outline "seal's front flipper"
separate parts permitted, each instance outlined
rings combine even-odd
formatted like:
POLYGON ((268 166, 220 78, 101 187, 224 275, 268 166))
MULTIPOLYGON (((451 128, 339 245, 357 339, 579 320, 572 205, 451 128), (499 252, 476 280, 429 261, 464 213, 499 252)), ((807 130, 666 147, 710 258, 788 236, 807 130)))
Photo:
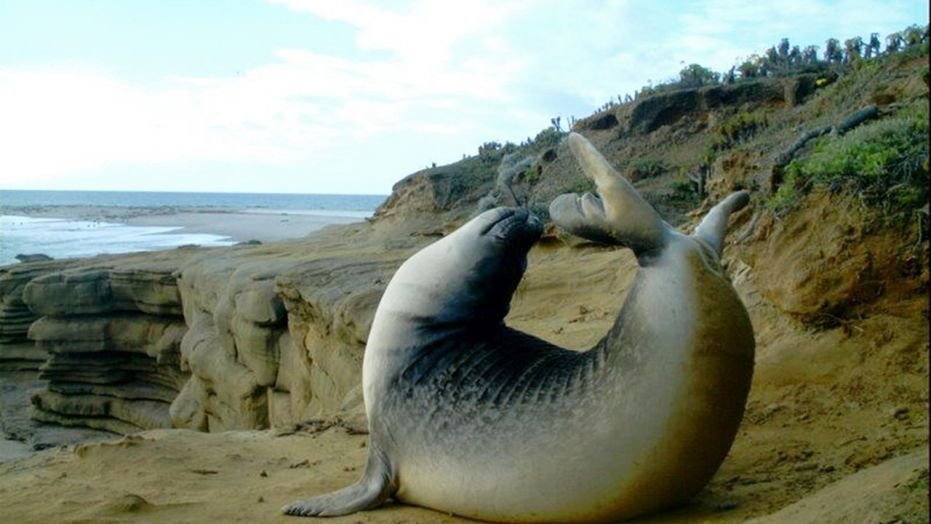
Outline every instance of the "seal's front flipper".
POLYGON ((631 248, 638 256, 656 251, 664 246, 670 228, 629 182, 615 170, 590 142, 577 133, 570 133, 568 140, 571 151, 580 164, 584 173, 595 182, 600 199, 587 193, 581 196, 570 194, 560 195, 550 204, 550 215, 554 222, 568 232, 598 242, 624 245, 631 248))
POLYGON ((327 517, 344 515, 376 507, 393 495, 396 489, 388 464, 382 454, 372 447, 370 452, 366 469, 361 479, 356 483, 340 490, 290 504, 282 509, 285 514, 295 516, 314 516, 327 517))
POLYGON ((711 246, 720 257, 730 215, 746 206, 749 202, 750 198, 748 191, 738 191, 730 195, 711 209, 697 227, 693 235, 703 240, 711 246))
POLYGON ((563 229, 572 234, 593 241, 606 244, 615 244, 619 242, 611 236, 605 219, 603 203, 599 198, 588 193, 582 195, 564 194, 559 196, 551 202, 549 210, 553 221, 563 229))

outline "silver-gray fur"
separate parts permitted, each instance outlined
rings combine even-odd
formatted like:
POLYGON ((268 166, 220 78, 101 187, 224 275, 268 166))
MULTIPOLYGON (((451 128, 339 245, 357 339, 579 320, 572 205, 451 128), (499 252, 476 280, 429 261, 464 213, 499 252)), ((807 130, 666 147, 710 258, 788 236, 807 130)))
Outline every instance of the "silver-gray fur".
POLYGON ((635 282, 610 332, 588 352, 572 352, 504 325, 512 295, 526 268, 526 254, 543 230, 539 221, 524 209, 497 208, 484 213, 407 260, 392 279, 376 312, 363 364, 363 387, 370 432, 370 456, 363 476, 355 485, 285 507, 290 515, 335 516, 372 508, 390 498, 478 519, 513 522, 605 521, 629 518, 682 502, 700 490, 716 471, 730 447, 742 417, 753 371, 754 338, 746 311, 718 264, 729 214, 747 204, 748 194, 736 193, 711 210, 693 236, 682 235, 669 226, 582 136, 572 133, 569 146, 602 197, 563 195, 553 202, 550 215, 563 229, 590 239, 632 247, 641 264, 635 282))

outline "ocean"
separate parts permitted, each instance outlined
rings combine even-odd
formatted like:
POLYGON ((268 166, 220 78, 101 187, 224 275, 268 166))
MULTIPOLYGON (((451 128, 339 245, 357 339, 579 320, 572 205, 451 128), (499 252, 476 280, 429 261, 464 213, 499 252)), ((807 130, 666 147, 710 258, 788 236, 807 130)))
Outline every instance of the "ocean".
POLYGON ((167 249, 184 245, 218 246, 233 245, 235 241, 221 232, 182 232, 182 227, 173 225, 128 225, 121 222, 121 218, 155 215, 168 217, 165 222, 170 223, 171 213, 243 213, 268 214, 305 219, 319 219, 319 223, 359 221, 371 216, 376 207, 385 200, 386 195, 277 194, 149 192, 0 190, 0 265, 16 263, 15 255, 40 253, 56 258, 68 258, 167 249), (103 209, 110 218, 103 220, 88 217, 103 209))

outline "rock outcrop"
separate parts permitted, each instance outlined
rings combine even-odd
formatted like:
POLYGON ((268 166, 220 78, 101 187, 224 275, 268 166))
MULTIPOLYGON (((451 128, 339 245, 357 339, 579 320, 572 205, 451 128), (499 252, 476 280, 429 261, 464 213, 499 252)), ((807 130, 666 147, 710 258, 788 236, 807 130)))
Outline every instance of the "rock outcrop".
POLYGON ((360 387, 361 361, 369 326, 384 287, 407 251, 385 255, 380 244, 355 244, 357 251, 350 255, 339 255, 345 247, 344 233, 314 240, 330 249, 311 250, 299 242, 288 245, 240 252, 187 265, 177 273, 185 320, 189 328, 181 344, 181 366, 192 375, 170 408, 174 426, 210 431, 288 426, 311 419, 340 416, 363 428, 364 418, 360 387))
POLYGON ((29 309, 23 299, 23 290, 30 281, 39 276, 63 267, 67 263, 57 262, 37 262, 29 264, 19 264, 0 268, 0 371, 36 371, 48 359, 48 353, 30 341, 27 336, 30 325, 39 317, 29 309))
POLYGON ((283 305, 273 290, 274 277, 289 261, 244 260, 239 251, 228 257, 207 260, 183 268, 177 273, 179 288, 184 306, 184 317, 189 329, 181 344, 181 366, 192 375, 171 406, 171 417, 176 426, 208 431, 251 428, 265 428, 269 426, 267 388, 275 383, 282 348, 290 345, 283 305))
POLYGON ((168 408, 187 378, 180 368, 180 342, 187 328, 181 315, 181 302, 173 272, 177 263, 174 258, 163 256, 154 263, 133 258, 123 263, 90 263, 86 265, 73 261, 70 267, 44 271, 23 286, 21 300, 38 319, 30 323, 28 335, 36 351, 49 356, 40 368, 39 378, 47 382, 46 388, 32 398, 34 420, 70 426, 80 426, 122 433, 170 426, 168 408))
POLYGON ((324 233, 307 242, 238 246, 224 250, 178 250, 137 255, 56 262, 27 263, 4 268, 0 276, 0 336, 0 364, 7 369, 38 370, 45 387, 32 397, 32 418, 41 422, 127 433, 143 429, 179 427, 208 431, 292 426, 308 419, 340 417, 347 424, 363 431, 365 424, 360 383, 362 353, 375 308, 393 271, 411 251, 429 240, 412 229, 386 234, 364 223, 324 233))
POLYGON ((584 130, 608 130, 620 125, 623 135, 644 135, 652 132, 663 126, 672 125, 686 116, 700 114, 729 107, 737 107, 747 104, 762 106, 781 104, 797 105, 813 92, 814 75, 802 75, 795 78, 782 81, 758 80, 729 85, 719 85, 697 88, 684 88, 661 92, 641 99, 631 104, 626 104, 614 110, 604 111, 579 121, 576 128, 584 130))
POLYGON ((461 223, 477 210, 479 201, 494 188, 497 168, 503 154, 499 150, 463 160, 452 165, 426 169, 407 176, 394 185, 390 196, 375 212, 375 220, 402 220, 408 222, 407 228, 417 225, 416 229, 422 234, 437 235, 446 232, 440 226, 461 223))

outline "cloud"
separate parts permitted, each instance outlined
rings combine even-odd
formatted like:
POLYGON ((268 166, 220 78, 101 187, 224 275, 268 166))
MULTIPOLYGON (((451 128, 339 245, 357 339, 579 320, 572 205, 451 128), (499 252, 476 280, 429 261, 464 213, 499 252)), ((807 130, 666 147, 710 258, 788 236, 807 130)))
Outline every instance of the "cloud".
POLYGON ((283 118, 284 102, 281 98, 256 96, 255 86, 248 86, 246 81, 191 81, 173 79, 155 87, 126 82, 104 71, 84 68, 0 69, 0 143, 4 144, 3 182, 42 181, 66 173, 88 172, 114 165, 154 164, 177 164, 194 161, 286 162, 291 152, 290 142, 321 145, 324 128, 314 122, 298 123, 292 118, 283 118))
POLYGON ((281 50, 277 61, 231 77, 195 78, 170 78, 153 85, 130 82, 103 70, 86 68, 0 68, 0 143, 4 143, 5 155, 0 182, 8 187, 22 186, 70 173, 87 173, 114 166, 161 165, 169 168, 194 162, 248 163, 273 165, 312 161, 315 154, 341 142, 362 141, 385 134, 404 133, 454 134, 472 105, 505 103, 506 66, 471 61, 458 70, 438 70, 427 77, 407 63, 350 61, 299 50, 281 50))
POLYGON ((442 65, 450 61, 455 44, 467 37, 471 37, 477 34, 489 34, 494 28, 525 7, 523 2, 494 2, 482 0, 472 0, 468 2, 441 2, 421 0, 408 4, 406 9, 390 10, 378 7, 373 3, 354 0, 342 0, 338 2, 327 0, 270 0, 274 4, 284 5, 293 10, 308 13, 327 20, 348 23, 357 29, 357 44, 361 50, 368 51, 386 50, 392 52, 403 62, 421 67, 442 65))
MULTIPOLYGON (((361 48, 391 52, 349 59, 300 49, 278 49, 272 62, 226 77, 172 77, 153 83, 134 82, 97 67, 0 68, 0 142, 8 146, 0 181, 6 187, 27 187, 32 183, 119 167, 162 166, 168 170, 199 163, 248 163, 262 166, 311 165, 320 154, 343 143, 359 143, 399 135, 451 135, 478 127, 477 118, 505 113, 514 102, 510 81, 519 74, 521 64, 502 55, 464 55, 453 60, 457 45, 466 35, 485 34, 492 23, 505 17, 505 11, 476 2, 474 10, 424 3, 402 15, 355 2, 326 3, 288 0, 289 7, 356 25, 361 48)), ((486 44, 497 45, 491 36, 486 44)))
POLYGON ((275 170, 306 174, 299 189, 289 182, 267 190, 316 192, 324 176, 332 185, 334 172, 372 179, 371 185, 353 180, 354 186, 385 192, 394 180, 432 161, 451 162, 488 140, 517 140, 537 134, 555 115, 583 117, 610 99, 652 83, 673 79, 683 66, 693 62, 724 71, 744 56, 761 51, 785 36, 800 45, 876 31, 887 33, 909 24, 907 2, 901 1, 886 9, 876 1, 827 2, 786 0, 777 7, 729 0, 676 3, 619 0, 600 2, 549 0, 442 2, 419 0, 391 3, 355 0, 269 0, 295 17, 313 17, 352 28, 355 47, 327 54, 311 47, 277 49, 269 60, 235 75, 170 77, 144 81, 117 74, 88 57, 84 65, 0 66, 0 143, 4 144, 0 187, 26 187, 126 168, 155 166, 182 189, 189 183, 191 166, 228 166, 242 173, 244 164, 262 171, 264 179, 240 182, 239 191, 271 183, 275 170))

